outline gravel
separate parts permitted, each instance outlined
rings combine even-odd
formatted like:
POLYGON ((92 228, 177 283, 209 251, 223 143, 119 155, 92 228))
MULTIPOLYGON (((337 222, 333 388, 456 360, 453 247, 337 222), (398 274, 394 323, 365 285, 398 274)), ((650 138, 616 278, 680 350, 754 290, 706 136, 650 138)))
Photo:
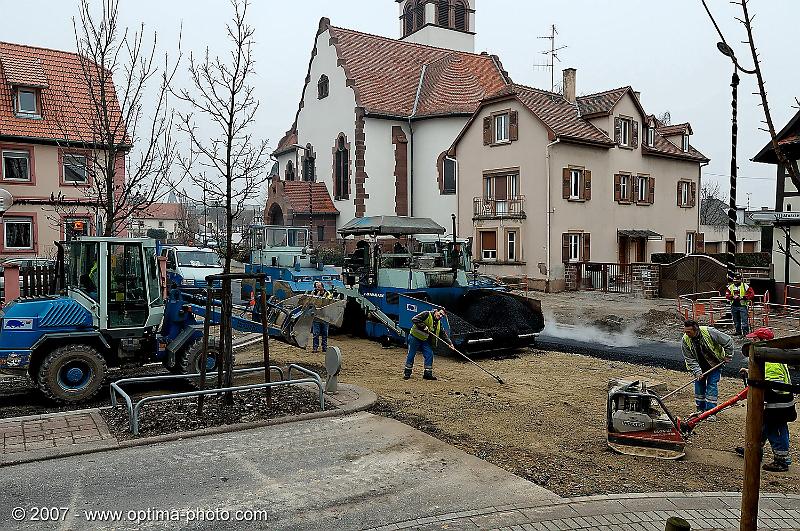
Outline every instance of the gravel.
MULTIPOLYGON (((234 393, 232 406, 225 406, 222 397, 212 395, 205 398, 202 417, 197 415, 197 398, 191 398, 146 404, 140 413, 139 436, 134 436, 130 433, 127 412, 124 408, 108 409, 101 410, 101 414, 106 421, 112 434, 122 440, 196 430, 218 426, 244 423, 320 411, 318 395, 302 388, 292 387, 278 387, 272 389, 272 408, 267 406, 267 390, 259 390, 234 393)), ((326 410, 335 407, 326 402, 326 410)))

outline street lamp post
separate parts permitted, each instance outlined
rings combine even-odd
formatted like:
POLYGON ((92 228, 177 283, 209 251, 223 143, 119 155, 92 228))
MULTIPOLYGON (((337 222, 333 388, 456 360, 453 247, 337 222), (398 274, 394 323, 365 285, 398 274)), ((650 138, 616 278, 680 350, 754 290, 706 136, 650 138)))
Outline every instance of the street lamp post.
POLYGON ((728 219, 729 230, 727 246, 727 269, 728 281, 732 280, 735 273, 736 232, 737 214, 737 178, 738 174, 737 159, 738 131, 738 88, 740 81, 738 71, 750 74, 755 72, 743 68, 739 65, 732 48, 724 42, 718 42, 717 47, 720 52, 731 59, 734 67, 733 73, 731 78, 732 98, 731 104, 732 112, 730 186, 728 219))

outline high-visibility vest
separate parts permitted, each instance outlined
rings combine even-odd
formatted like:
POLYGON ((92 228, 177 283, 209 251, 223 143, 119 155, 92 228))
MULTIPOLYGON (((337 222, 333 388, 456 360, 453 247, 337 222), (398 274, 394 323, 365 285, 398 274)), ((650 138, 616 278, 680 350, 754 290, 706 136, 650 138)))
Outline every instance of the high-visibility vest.
MULTIPOLYGON (((719 361, 723 361, 726 355, 723 347, 714 341, 709 332, 707 326, 699 326, 701 338, 719 361)), ((694 344, 691 338, 686 334, 684 334, 683 339, 684 344, 697 356, 700 354, 694 351, 694 344)), ((689 369, 688 364, 687 365, 687 369, 689 369)))
POLYGON ((89 278, 94 285, 95 289, 99 289, 98 263, 99 262, 95 261, 88 275, 89 278))
MULTIPOLYGON (((765 379, 768 381, 772 381, 787 384, 791 384, 791 378, 789 372, 788 366, 784 364, 771 362, 765 362, 765 379)), ((784 397, 788 399, 792 393, 790 391, 776 390, 771 390, 772 393, 784 397)), ((778 402, 779 405, 773 405, 772 403, 768 403, 766 407, 788 407, 794 404, 792 402, 778 402)))
POLYGON ((333 295, 330 291, 324 290, 322 294, 319 294, 315 289, 313 292, 312 290, 312 295, 322 297, 328 299, 332 299, 333 295))
POLYGON ((439 320, 434 321, 433 315, 429 311, 424 323, 428 331, 422 331, 415 323, 412 327, 410 332, 412 336, 419 340, 424 341, 428 340, 430 336, 430 332, 433 332, 435 336, 439 337, 441 330, 441 321, 439 320))
MULTIPOLYGON (((741 283, 739 287, 738 286, 740 297, 740 304, 747 306, 750 300, 746 299, 746 295, 749 290, 749 286, 745 283, 741 283)), ((733 294, 737 288, 733 283, 728 286, 729 293, 733 294)))

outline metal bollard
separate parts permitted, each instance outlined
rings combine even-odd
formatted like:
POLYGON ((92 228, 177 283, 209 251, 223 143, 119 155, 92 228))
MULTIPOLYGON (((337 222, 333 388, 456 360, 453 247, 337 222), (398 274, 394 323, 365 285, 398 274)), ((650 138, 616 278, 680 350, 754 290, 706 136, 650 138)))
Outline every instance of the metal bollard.
POLYGON ((342 356, 340 348, 335 346, 329 346, 325 358, 325 364, 327 376, 325 391, 334 394, 338 392, 338 376, 340 372, 342 356))
POLYGON ((667 521, 665 531, 691 531, 691 527, 689 523, 685 520, 681 518, 677 517, 670 517, 667 521))

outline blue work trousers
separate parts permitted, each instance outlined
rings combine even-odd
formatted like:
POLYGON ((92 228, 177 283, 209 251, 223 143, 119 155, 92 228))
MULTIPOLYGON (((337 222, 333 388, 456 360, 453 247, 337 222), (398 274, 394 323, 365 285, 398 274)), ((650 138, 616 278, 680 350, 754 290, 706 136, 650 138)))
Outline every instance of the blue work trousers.
POLYGON ((408 340, 408 353, 405 368, 409 369, 413 369, 414 359, 417 352, 421 350, 423 354, 425 366, 425 369, 432 369, 434 354, 432 346, 428 340, 420 340, 409 333, 408 340))
POLYGON ((741 306, 731 306, 731 313, 737 334, 746 335, 750 333, 749 324, 749 317, 748 306, 743 305, 741 306))
POLYGON ((316 351, 319 347, 319 342, 321 337, 322 349, 323 351, 327 351, 327 343, 329 331, 329 323, 323 321, 315 320, 312 325, 313 340, 312 349, 316 351))
POLYGON ((721 375, 721 369, 716 369, 710 373, 703 379, 695 382, 695 398, 698 411, 707 411, 717 406, 718 398, 718 385, 721 375))

